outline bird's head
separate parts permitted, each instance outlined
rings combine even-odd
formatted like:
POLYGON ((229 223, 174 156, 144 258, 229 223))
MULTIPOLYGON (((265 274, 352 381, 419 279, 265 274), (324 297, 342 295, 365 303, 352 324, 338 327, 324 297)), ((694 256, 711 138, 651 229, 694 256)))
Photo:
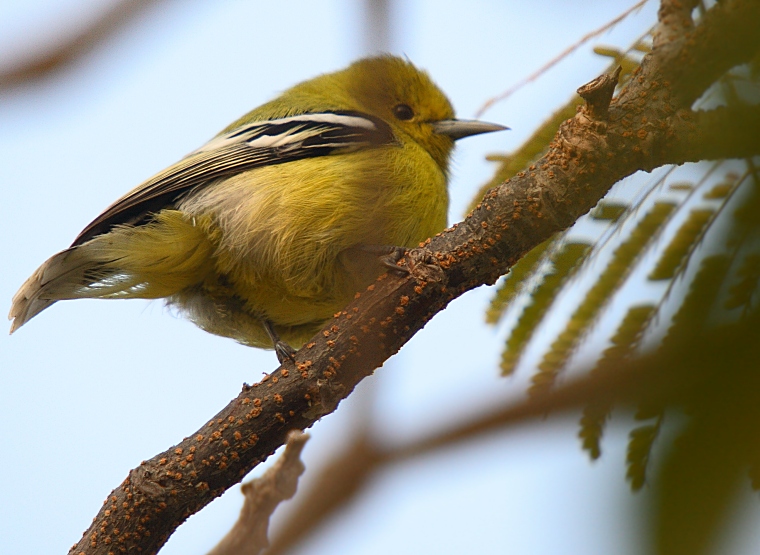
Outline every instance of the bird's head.
POLYGON ((282 96, 247 115, 244 119, 234 124, 231 128, 245 120, 285 117, 301 113, 329 111, 354 111, 374 116, 386 122, 400 139, 413 139, 426 150, 440 167, 445 172, 455 140, 472 135, 507 129, 503 126, 479 121, 457 120, 450 102, 443 92, 435 85, 426 72, 418 69, 411 62, 395 56, 383 55, 358 60, 343 70, 323 75, 301 83, 284 92, 282 96))
POLYGON ((445 172, 455 140, 472 135, 506 129, 504 126, 477 121, 457 120, 451 102, 425 72, 415 67, 411 62, 395 56, 386 55, 358 60, 338 74, 343 81, 352 100, 358 104, 357 109, 378 117, 387 122, 396 133, 404 133, 423 147, 445 172))

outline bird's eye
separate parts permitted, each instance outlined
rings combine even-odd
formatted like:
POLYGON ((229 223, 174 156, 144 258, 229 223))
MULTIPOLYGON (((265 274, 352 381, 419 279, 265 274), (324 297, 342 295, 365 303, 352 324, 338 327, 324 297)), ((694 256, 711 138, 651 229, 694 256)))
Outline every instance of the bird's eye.
POLYGON ((394 115, 398 120, 405 121, 410 120, 414 117, 414 113, 410 106, 406 104, 398 104, 393 110, 394 115))

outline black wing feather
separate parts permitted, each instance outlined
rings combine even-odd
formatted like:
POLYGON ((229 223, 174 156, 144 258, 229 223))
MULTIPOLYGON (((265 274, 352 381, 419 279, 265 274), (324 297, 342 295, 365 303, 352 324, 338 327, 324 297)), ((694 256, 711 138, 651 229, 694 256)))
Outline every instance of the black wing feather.
POLYGON ((219 179, 260 167, 370 147, 390 144, 395 141, 389 125, 376 117, 354 112, 332 112, 324 114, 310 114, 315 116, 334 115, 334 121, 308 120, 309 114, 245 125, 210 141, 208 150, 204 147, 149 180, 117 201, 94 220, 80 233, 71 246, 77 246, 120 225, 140 225, 151 221, 152 214, 173 206, 186 195, 219 179), (276 146, 258 147, 250 144, 281 136, 285 140, 276 146), (351 118, 363 118, 365 125, 350 125, 351 118))

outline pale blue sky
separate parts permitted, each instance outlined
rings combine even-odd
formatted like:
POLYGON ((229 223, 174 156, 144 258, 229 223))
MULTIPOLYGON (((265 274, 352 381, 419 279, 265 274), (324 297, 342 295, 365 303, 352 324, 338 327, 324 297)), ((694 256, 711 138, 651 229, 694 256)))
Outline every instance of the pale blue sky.
MULTIPOLYGON (((177 1, 161 3, 62 75, 0 94, 0 254, 0 309, 7 310, 14 291, 42 261, 69 244, 81 228, 117 197, 209 139, 232 120, 296 82, 344 66, 363 53, 359 1, 177 1)), ((194 431, 238 392, 242 382, 252 382, 276 366, 275 356, 206 334, 153 301, 78 301, 57 303, 11 337, 0 333, 0 416, 6 427, 0 447, 0 534, 6 553, 41 554, 64 553, 80 537, 106 495, 133 467, 194 431)), ((624 478, 625 433, 611 434, 602 461, 592 465, 577 446, 575 423, 555 418, 473 443, 472 448, 390 467, 348 511, 334 520, 302 553, 531 553, 625 553, 637 532, 622 526, 632 510, 624 478)), ((393 10, 393 50, 427 70, 451 99, 460 117, 472 118, 478 107, 629 6, 631 2, 565 2, 493 1, 467 2, 415 0, 393 10)), ((496 369, 501 335, 481 323, 490 291, 482 288, 453 303, 369 381, 375 382, 376 409, 382 416, 378 434, 389 443, 411 439, 519 395, 525 380, 501 380, 496 369)), ((463 140, 456 155, 451 186, 452 222, 460 219, 465 205, 493 169, 483 156, 516 148, 549 113, 607 65, 586 46, 543 77, 485 114, 484 119, 509 125, 513 131, 463 140)), ((108 3, 104 0, 5 0, 0 7, 0 66, 108 3)), ((177 530, 162 554, 205 554, 235 521, 242 498, 236 487, 177 530)), ((304 455, 312 469, 343 441, 359 403, 351 399, 314 427, 304 455)), ((625 47, 654 21, 655 2, 595 42, 625 47)))

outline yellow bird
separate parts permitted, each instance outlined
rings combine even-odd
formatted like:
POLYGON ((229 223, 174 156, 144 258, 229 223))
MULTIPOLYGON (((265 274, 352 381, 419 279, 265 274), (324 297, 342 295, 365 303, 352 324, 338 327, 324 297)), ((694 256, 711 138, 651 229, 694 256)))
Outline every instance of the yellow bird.
POLYGON ((15 294, 10 312, 11 333, 57 300, 81 298, 164 298, 204 330, 256 347, 275 349, 281 362, 294 354, 290 345, 300 346, 359 291, 382 272, 379 253, 415 245, 445 228, 448 203, 447 182, 449 158, 456 139, 507 128, 499 125, 455 119, 451 103, 425 73, 403 59, 387 55, 359 60, 345 69, 300 83, 234 122, 205 145, 123 196, 92 221, 68 248, 45 261, 15 294))

